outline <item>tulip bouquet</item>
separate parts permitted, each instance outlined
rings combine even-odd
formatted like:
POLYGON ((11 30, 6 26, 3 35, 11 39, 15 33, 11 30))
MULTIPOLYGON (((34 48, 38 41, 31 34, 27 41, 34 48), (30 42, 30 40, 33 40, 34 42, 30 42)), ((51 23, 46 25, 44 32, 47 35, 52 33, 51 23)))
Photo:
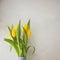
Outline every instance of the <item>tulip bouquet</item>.
POLYGON ((4 38, 4 41, 8 42, 11 46, 13 48, 14 48, 19 58, 20 57, 25 57, 27 53, 29 48, 32 47, 33 48, 32 55, 35 51, 35 48, 32 46, 28 46, 28 41, 30 37, 31 33, 30 24, 30 20, 28 20, 27 24, 26 24, 21 27, 21 22, 20 20, 18 24, 15 29, 13 25, 10 27, 8 25, 9 34, 10 38, 4 38))

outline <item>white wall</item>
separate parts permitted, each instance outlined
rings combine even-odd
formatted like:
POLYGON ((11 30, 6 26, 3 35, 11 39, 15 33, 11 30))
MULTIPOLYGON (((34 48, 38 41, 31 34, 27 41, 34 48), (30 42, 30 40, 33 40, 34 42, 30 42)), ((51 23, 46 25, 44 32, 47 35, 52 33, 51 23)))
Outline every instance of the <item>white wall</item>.
POLYGON ((7 25, 11 25, 12 24, 16 25, 18 23, 18 19, 21 19, 22 23, 26 23, 30 17, 31 19, 31 23, 32 35, 30 41, 29 39, 30 44, 34 45, 36 49, 36 51, 34 55, 32 56, 30 60, 60 60, 60 0, 0 0, 0 60, 17 60, 18 58, 14 50, 11 52, 9 51, 9 47, 7 43, 3 41, 3 38, 6 37, 8 32, 7 31, 7 25))

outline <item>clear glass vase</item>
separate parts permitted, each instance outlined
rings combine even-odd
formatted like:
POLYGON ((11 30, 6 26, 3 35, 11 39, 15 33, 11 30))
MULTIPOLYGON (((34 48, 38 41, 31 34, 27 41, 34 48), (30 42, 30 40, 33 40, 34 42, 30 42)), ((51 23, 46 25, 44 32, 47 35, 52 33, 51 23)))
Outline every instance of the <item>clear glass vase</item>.
POLYGON ((26 57, 18 57, 18 60, 26 60, 26 57))

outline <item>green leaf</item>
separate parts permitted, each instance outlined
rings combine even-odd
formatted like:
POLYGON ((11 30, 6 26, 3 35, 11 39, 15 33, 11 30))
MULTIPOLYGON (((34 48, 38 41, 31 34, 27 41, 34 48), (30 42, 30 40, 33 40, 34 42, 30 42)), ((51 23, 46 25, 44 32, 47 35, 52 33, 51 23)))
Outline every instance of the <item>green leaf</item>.
POLYGON ((27 54, 26 50, 26 46, 23 45, 22 49, 23 53, 23 56, 26 56, 26 52, 27 54))
POLYGON ((16 31, 16 36, 18 45, 19 51, 19 56, 21 56, 21 51, 22 53, 21 47, 22 45, 20 41, 21 39, 20 40, 21 30, 21 24, 20 26, 21 22, 20 20, 16 31))
POLYGON ((12 46, 10 46, 10 53, 12 50, 12 46))
POLYGON ((26 30, 23 28, 24 29, 23 36, 23 43, 24 41, 23 46, 23 56, 26 56, 27 50, 27 48, 28 38, 26 30))
POLYGON ((11 31, 14 27, 12 23, 11 29, 11 31))
POLYGON ((11 29, 8 25, 8 29, 11 35, 11 29))
POLYGON ((16 37, 19 44, 20 41, 20 37, 21 33, 21 29, 20 22, 21 24, 20 20, 18 26, 16 33, 16 37))
POLYGON ((30 30, 30 18, 28 22, 27 25, 28 23, 28 27, 30 30))
POLYGON ((28 40, 27 42, 28 38, 27 33, 23 27, 24 30, 23 35, 23 40, 25 44, 26 46, 27 44, 28 40))
POLYGON ((12 23, 11 29, 8 25, 8 29, 11 35, 12 35, 12 30, 14 26, 13 25, 12 23))
POLYGON ((33 50, 31 54, 28 56, 32 56, 35 52, 35 47, 33 46, 28 46, 27 49, 27 53, 29 49, 32 48, 33 50))
POLYGON ((3 40, 7 42, 12 46, 13 46, 16 51, 17 54, 19 54, 19 52, 17 44, 15 44, 13 40, 9 39, 4 38, 6 39, 3 40))

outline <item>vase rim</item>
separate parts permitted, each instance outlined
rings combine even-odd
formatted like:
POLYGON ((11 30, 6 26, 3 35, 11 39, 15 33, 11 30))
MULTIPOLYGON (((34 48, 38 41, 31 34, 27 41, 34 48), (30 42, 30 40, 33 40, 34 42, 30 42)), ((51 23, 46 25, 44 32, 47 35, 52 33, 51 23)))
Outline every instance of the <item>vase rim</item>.
POLYGON ((18 60, 26 60, 26 57, 18 57, 18 60))
POLYGON ((21 57, 27 57, 25 56, 18 56, 21 57))

